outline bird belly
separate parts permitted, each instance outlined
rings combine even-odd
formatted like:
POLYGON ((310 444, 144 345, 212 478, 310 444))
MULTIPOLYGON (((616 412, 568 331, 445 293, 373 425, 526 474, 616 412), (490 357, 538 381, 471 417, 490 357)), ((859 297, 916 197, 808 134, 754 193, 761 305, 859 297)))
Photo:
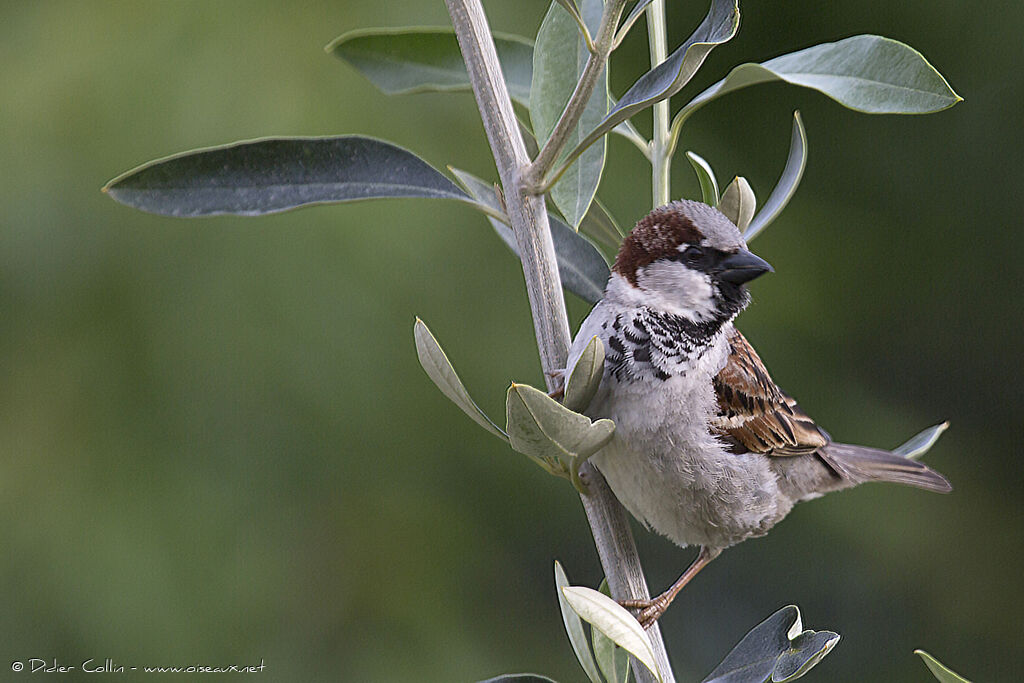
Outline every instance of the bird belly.
POLYGON ((664 400, 652 401, 650 396, 640 396, 640 388, 621 385, 609 394, 602 391, 592 408, 596 414, 613 419, 618 427, 610 444, 593 456, 593 460, 618 498, 634 517, 681 546, 694 545, 725 548, 750 537, 763 535, 790 510, 792 503, 779 493, 777 477, 765 456, 757 454, 730 454, 708 430, 708 414, 700 409, 690 410, 681 407, 710 405, 711 384, 707 383, 707 396, 685 388, 684 378, 671 378, 658 393, 664 400))

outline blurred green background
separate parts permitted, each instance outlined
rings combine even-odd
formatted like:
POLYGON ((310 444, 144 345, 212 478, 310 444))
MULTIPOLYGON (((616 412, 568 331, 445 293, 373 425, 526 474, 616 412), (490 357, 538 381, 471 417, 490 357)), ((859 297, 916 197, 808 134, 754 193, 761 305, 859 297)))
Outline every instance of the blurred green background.
MULTIPOLYGON (((315 208, 257 219, 174 220, 131 211, 99 193, 105 181, 137 164, 186 149, 263 136, 360 133, 394 140, 442 168, 447 163, 495 178, 471 95, 387 97, 321 48, 337 35, 359 27, 448 24, 442 2, 228 0, 89 2, 22 0, 0 7, 0 503, 0 679, 21 680, 9 663, 35 657, 77 667, 89 657, 131 665, 266 664, 265 678, 277 681, 473 681, 510 671, 538 671, 565 682, 583 680, 562 630, 552 585, 552 561, 560 558, 574 582, 596 585, 602 577, 580 504, 572 489, 496 442, 438 394, 417 365, 410 334, 415 314, 428 322, 482 406, 499 417, 508 380, 541 383, 521 271, 480 215, 459 204, 397 201, 315 208)), ((1024 528, 1020 416, 1022 243, 1019 208, 1024 5, 941 1, 819 3, 747 1, 738 38, 713 52, 688 94, 722 77, 731 66, 858 33, 882 33, 919 48, 967 101, 948 111, 924 117, 870 117, 845 110, 817 93, 767 84, 721 99, 692 118, 680 148, 703 154, 724 180, 744 174, 764 200, 785 161, 793 108, 803 111, 811 154, 802 188, 781 218, 753 245, 778 271, 754 285, 755 303, 740 319, 775 378, 839 439, 888 447, 945 418, 953 425, 927 458, 957 486, 947 498, 900 487, 869 486, 799 507, 769 536, 725 552, 661 620, 679 680, 698 680, 755 624, 783 604, 799 604, 807 627, 839 630, 844 640, 811 677, 824 681, 926 681, 931 679, 911 650, 920 646, 977 681, 1020 681, 1024 528)), ((648 169, 634 148, 614 137, 600 195, 625 225, 649 209, 648 169)), ((666 587, 693 555, 637 528, 637 540, 653 589, 666 587)), ((534 1, 486 3, 494 29, 533 36, 547 5, 534 1)), ((620 95, 645 66, 642 23, 613 62, 613 84, 620 95)), ((680 43, 706 11, 705 2, 670 2, 670 43, 680 43)), ((673 196, 699 196, 682 154, 675 165, 673 196)), ((588 308, 569 296, 574 326, 588 308)), ((98 680, 75 671, 61 680, 98 680)))

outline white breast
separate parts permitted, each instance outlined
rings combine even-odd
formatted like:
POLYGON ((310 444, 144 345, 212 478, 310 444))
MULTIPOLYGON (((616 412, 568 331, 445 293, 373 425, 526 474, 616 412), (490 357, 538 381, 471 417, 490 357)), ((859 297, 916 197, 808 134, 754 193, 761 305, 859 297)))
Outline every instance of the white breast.
MULTIPOLYGON (((759 455, 735 455, 727 452, 718 439, 709 432, 708 422, 718 411, 711 378, 723 367, 728 352, 724 337, 732 328, 728 324, 710 349, 682 375, 663 380, 629 381, 621 382, 607 374, 587 413, 590 417, 610 417, 617 425, 612 443, 591 458, 624 506, 639 520, 681 545, 706 545, 722 549, 751 536, 763 534, 786 512, 778 509, 776 475, 770 470, 767 457, 759 455)), ((573 345, 574 361, 593 335, 603 337, 600 324, 618 311, 607 310, 609 303, 601 302, 584 323, 573 345)))

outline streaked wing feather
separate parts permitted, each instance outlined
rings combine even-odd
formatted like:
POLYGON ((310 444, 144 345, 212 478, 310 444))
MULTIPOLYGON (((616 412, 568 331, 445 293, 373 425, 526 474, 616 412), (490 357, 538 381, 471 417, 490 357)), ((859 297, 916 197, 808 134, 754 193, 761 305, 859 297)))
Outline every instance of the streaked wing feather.
POLYGON ((795 400, 780 389, 772 380, 759 356, 739 331, 734 329, 729 337, 730 353, 725 366, 713 380, 721 415, 711 424, 721 434, 729 437, 746 451, 779 456, 798 455, 812 452, 828 443, 828 437, 799 406, 795 400))

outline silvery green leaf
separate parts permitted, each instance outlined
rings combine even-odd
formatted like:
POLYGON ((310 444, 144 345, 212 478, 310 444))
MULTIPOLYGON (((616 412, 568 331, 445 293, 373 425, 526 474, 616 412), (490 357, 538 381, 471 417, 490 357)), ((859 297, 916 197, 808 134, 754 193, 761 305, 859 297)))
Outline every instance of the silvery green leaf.
POLYGON ((526 148, 527 154, 531 159, 536 157, 539 152, 539 147, 536 139, 533 134, 530 124, 516 113, 516 120, 526 148))
POLYGON ((792 639, 789 650, 778 657, 771 679, 772 683, 787 683, 799 679, 820 662, 838 642, 841 636, 831 631, 808 631, 803 632, 792 639))
POLYGON ((575 155, 586 149, 620 123, 652 105, 677 93, 693 76, 713 48, 731 39, 735 34, 739 24, 738 0, 713 0, 708 14, 692 35, 660 64, 641 76, 612 108, 598 126, 588 134, 570 155, 575 155))
MULTIPOLYGON (((567 104, 590 57, 590 53, 574 19, 566 9, 556 2, 551 5, 539 29, 533 55, 533 78, 530 97, 530 114, 534 134, 541 145, 547 141, 567 104)), ((576 228, 586 213, 599 184, 605 157, 605 140, 582 154, 565 172, 550 191, 553 201, 572 228, 576 228)), ((608 109, 607 69, 605 68, 569 141, 574 144, 603 119, 608 109)), ((603 0, 581 0, 580 15, 592 34, 596 33, 603 10, 603 0)))
POLYGON ((708 162, 692 151, 687 151, 686 156, 694 170, 698 178, 702 194, 702 201, 710 206, 717 206, 719 202, 719 191, 716 177, 708 162))
MULTIPOLYGON (((610 270, 604 256, 591 242, 549 212, 549 221, 561 280, 564 287, 589 303, 594 304, 601 298, 610 275, 610 270)), ((452 168, 452 172, 475 201, 474 205, 485 210, 495 232, 518 257, 518 246, 497 197, 493 186, 467 172, 452 168)))
POLYGON ((918 459, 922 456, 931 448, 941 435, 949 426, 949 422, 947 421, 928 428, 916 435, 900 446, 892 450, 892 452, 910 459, 918 459))
POLYGON ((919 52, 901 42, 875 35, 858 35, 832 43, 826 43, 777 57, 760 64, 750 63, 737 66, 722 80, 714 84, 685 105, 677 115, 677 121, 685 120, 697 109, 715 98, 738 89, 760 83, 777 80, 817 90, 848 108, 868 113, 928 113, 943 110, 962 100, 919 52))
POLYGON ((617 34, 617 38, 619 41, 639 18, 642 13, 653 0, 638 0, 619 28, 617 34))
MULTIPOLYGON (((345 34, 330 43, 326 50, 350 64, 383 92, 390 95, 442 91, 471 91, 471 85, 453 28, 411 27, 359 29, 345 34)), ((511 98, 529 109, 533 64, 533 42, 521 36, 492 32, 496 49, 511 98)), ((645 152, 647 142, 628 120, 613 129, 645 152)))
POLYGON ((251 216, 280 212, 307 205, 394 197, 452 199, 465 201, 470 198, 445 176, 408 150, 378 139, 360 136, 268 138, 187 152, 144 164, 110 181, 103 191, 116 201, 147 212, 177 217, 194 217, 228 214, 251 216))
POLYGON ((617 250, 624 235, 618 223, 596 195, 594 200, 580 225, 579 231, 592 239, 617 250))
POLYGON ((572 609, 582 618, 619 646, 631 654, 654 674, 660 682, 661 676, 657 669, 654 652, 647 634, 637 620, 627 611, 611 598, 590 588, 579 586, 571 586, 562 589, 572 609))
POLYGON ((970 681, 951 670, 925 651, 919 649, 914 652, 919 655, 935 678, 942 683, 970 683, 970 681))
POLYGON ((799 611, 796 606, 788 606, 779 610, 746 634, 717 667, 701 683, 782 683, 795 680, 802 676, 821 660, 841 638, 838 634, 828 631, 817 632, 803 629, 799 611))
POLYGON ((723 190, 718 206, 719 210, 734 223, 742 233, 749 224, 754 214, 756 200, 753 191, 745 178, 738 176, 723 190))
MULTIPOLYGON (((326 50, 351 65, 383 92, 390 95, 434 91, 470 91, 471 85, 453 28, 409 27, 360 29, 343 34, 329 44, 326 50)), ((513 35, 493 33, 495 46, 511 97, 529 107, 533 62, 533 46, 529 40, 513 35)))
POLYGON ((512 383, 508 390, 506 403, 507 431, 512 448, 529 457, 550 473, 568 477, 579 488, 578 470, 583 461, 611 441, 615 426, 611 420, 601 419, 595 422, 567 408, 543 392, 527 385, 512 383))
POLYGON ((595 336, 586 346, 575 366, 571 371, 565 385, 563 404, 574 411, 582 411, 586 410, 598 389, 603 375, 605 354, 603 345, 600 339, 595 336))
POLYGON ((497 677, 478 682, 481 683, 556 683, 555 681, 547 677, 535 674, 506 674, 497 677))
MULTIPOLYGON (((619 647, 598 629, 592 628, 591 633, 594 655, 600 669, 608 683, 627 683, 629 676, 629 656, 627 652, 619 647)), ((599 592, 611 598, 606 578, 599 587, 599 592)))
POLYGON ((807 142, 806 133, 799 112, 794 112, 794 117, 790 148, 786 164, 780 178, 764 205, 751 222, 744 234, 744 238, 748 243, 774 220, 786 206, 798 187, 806 164, 807 154, 807 142))
POLYGON ((472 419, 494 435, 508 442, 508 435, 493 423, 471 398, 442 349, 423 321, 417 318, 414 327, 414 335, 417 353, 421 365, 430 378, 440 390, 447 397, 472 419))
POLYGON ((502 221, 508 221, 497 195, 495 186, 465 171, 449 166, 449 170, 466 191, 473 199, 478 207, 487 209, 486 213, 491 217, 500 216, 502 221))
POLYGON ((561 589, 570 585, 563 568, 559 562, 554 561, 555 585, 564 626, 574 651, 579 662, 584 671, 593 683, 602 683, 587 641, 582 622, 579 617, 570 607, 561 589))

